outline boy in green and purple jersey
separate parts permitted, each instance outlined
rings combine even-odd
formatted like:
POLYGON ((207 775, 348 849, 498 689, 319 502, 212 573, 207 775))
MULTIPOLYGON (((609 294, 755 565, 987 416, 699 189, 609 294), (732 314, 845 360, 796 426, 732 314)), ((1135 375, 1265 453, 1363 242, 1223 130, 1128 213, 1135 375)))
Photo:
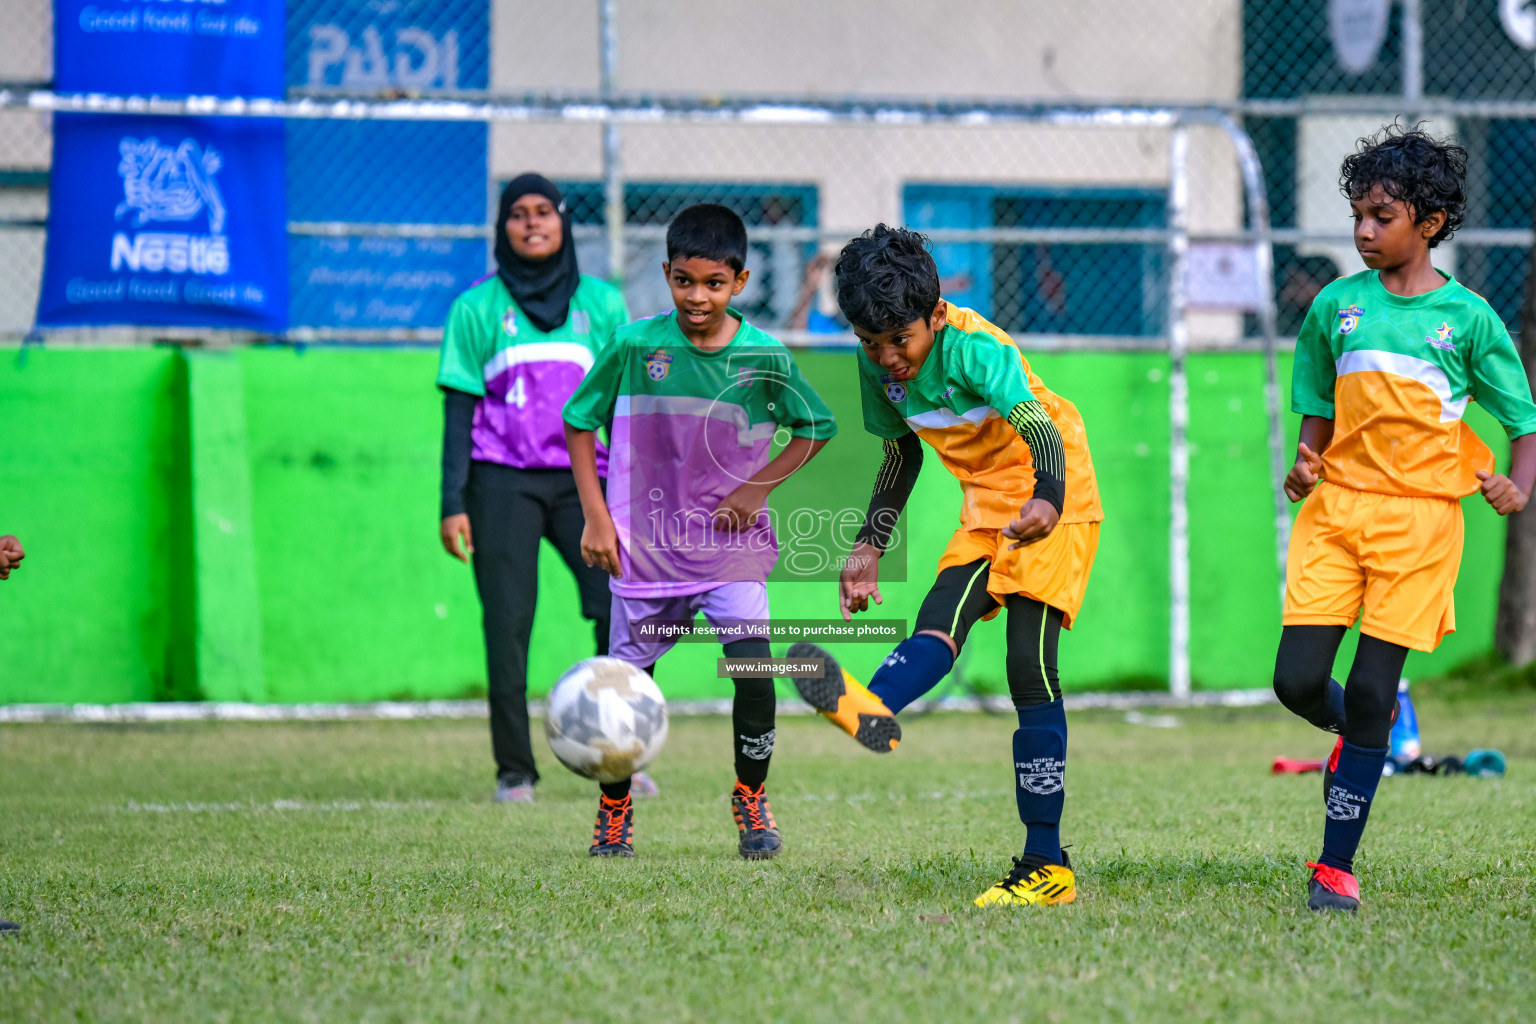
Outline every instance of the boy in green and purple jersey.
MULTIPOLYGON (((609 654, 649 671, 674 641, 644 630, 703 614, 712 626, 730 631, 723 653, 730 658, 768 658, 767 630, 755 634, 751 626, 769 618, 765 581, 777 558, 777 541, 766 509, 769 492, 806 463, 836 432, 834 418, 782 344, 729 309, 729 302, 748 282, 746 228, 735 214, 721 205, 699 205, 684 210, 668 229, 666 274, 677 310, 621 327, 564 408, 566 436, 586 518, 582 556, 610 573, 613 603, 609 654), (595 430, 607 426, 610 435, 607 500, 598 483, 595 430), (777 457, 771 454, 776 440, 785 446, 777 457)), ((737 784, 732 795, 742 857, 760 859, 775 856, 783 846, 763 790, 774 740, 775 693, 771 678, 736 678, 733 721, 737 784)), ((628 782, 603 786, 592 856, 632 856, 632 810, 628 782)))

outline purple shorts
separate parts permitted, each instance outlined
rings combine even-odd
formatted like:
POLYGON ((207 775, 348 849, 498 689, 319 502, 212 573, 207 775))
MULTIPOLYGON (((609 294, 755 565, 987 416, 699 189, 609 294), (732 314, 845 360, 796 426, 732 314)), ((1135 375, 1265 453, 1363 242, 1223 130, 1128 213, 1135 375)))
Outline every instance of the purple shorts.
POLYGON ((742 620, 768 620, 769 608, 765 582, 728 582, 704 592, 681 596, 651 597, 626 597, 615 594, 612 598, 609 656, 643 668, 650 666, 675 645, 676 640, 643 641, 631 637, 631 624, 646 619, 691 620, 701 611, 712 626, 718 627, 742 620))

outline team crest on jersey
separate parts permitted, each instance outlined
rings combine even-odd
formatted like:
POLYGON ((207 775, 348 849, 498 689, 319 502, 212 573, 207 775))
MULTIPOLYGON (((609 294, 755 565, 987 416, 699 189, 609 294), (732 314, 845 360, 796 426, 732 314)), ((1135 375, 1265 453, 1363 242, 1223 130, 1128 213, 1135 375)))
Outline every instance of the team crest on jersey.
POLYGON ((1435 329, 1431 335, 1426 335, 1425 342, 1438 349, 1454 352, 1456 348, 1455 344, 1451 337, 1454 330, 1447 322, 1442 322, 1441 326, 1435 329))
POLYGON ((754 382, 755 376, 753 368, 747 367, 739 369, 736 373, 736 386, 739 388, 747 388, 754 382))
POLYGON ((1364 311, 1361 307, 1353 305, 1339 311, 1337 315, 1340 321, 1338 333, 1346 336, 1355 330, 1364 311))
POLYGON ((509 307, 505 312, 501 320, 501 326, 504 333, 509 337, 516 337, 519 331, 515 307, 509 307))
POLYGON ((890 375, 883 375, 880 379, 889 400, 893 403, 900 403, 906 400, 907 390, 905 385, 890 375))
POLYGON ((669 374, 672 357, 661 350, 657 350, 645 356, 648 377, 653 381, 659 382, 665 379, 669 374))
POLYGON ((577 334, 586 334, 590 333, 590 318, 588 312, 581 310, 573 310, 570 314, 570 320, 573 332, 577 334))

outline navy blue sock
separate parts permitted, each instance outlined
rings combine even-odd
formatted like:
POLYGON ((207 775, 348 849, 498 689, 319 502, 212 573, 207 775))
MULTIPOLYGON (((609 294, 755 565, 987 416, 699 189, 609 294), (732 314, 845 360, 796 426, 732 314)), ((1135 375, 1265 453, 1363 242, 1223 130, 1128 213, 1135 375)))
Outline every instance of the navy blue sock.
POLYGON ((953 665, 954 659, 948 644, 935 635, 923 633, 907 638, 888 655, 870 682, 869 689, 879 697, 893 713, 897 713, 929 691, 941 681, 953 665))
POLYGON ((1373 749, 1360 747, 1345 740, 1342 746, 1332 786, 1327 796, 1323 847, 1319 862, 1328 866, 1352 873, 1353 859, 1364 831, 1371 803, 1380 781, 1388 748, 1373 749))
POLYGON ((1067 744, 1067 730, 1063 700, 1057 700, 1016 710, 1020 726, 1013 736, 1013 754, 1017 802, 1020 818, 1028 830, 1023 855, 1038 857, 1049 863, 1061 863, 1059 827, 1064 801, 1064 775, 1067 744))

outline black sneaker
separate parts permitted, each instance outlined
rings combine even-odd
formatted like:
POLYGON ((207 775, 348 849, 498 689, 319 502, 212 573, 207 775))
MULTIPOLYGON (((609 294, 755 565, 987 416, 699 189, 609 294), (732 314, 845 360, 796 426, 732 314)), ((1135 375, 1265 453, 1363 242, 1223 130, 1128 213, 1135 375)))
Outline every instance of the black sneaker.
POLYGON ((22 929, 17 923, 6 920, 0 920, 0 933, 17 932, 22 929))
POLYGON ((1309 885, 1308 908, 1314 911, 1357 913, 1360 905, 1358 882, 1352 873, 1309 861, 1307 866, 1314 869, 1309 885))
POLYGON ((632 843, 633 807, 631 796, 627 795, 620 800, 614 800, 604 796, 600 796, 600 803, 589 854, 594 857, 631 857, 635 855, 632 843))
POLYGON ((774 858, 782 849, 783 844, 762 785, 753 790, 738 781, 732 793, 732 803, 733 815, 739 831, 739 852, 742 857, 749 860, 774 858))

